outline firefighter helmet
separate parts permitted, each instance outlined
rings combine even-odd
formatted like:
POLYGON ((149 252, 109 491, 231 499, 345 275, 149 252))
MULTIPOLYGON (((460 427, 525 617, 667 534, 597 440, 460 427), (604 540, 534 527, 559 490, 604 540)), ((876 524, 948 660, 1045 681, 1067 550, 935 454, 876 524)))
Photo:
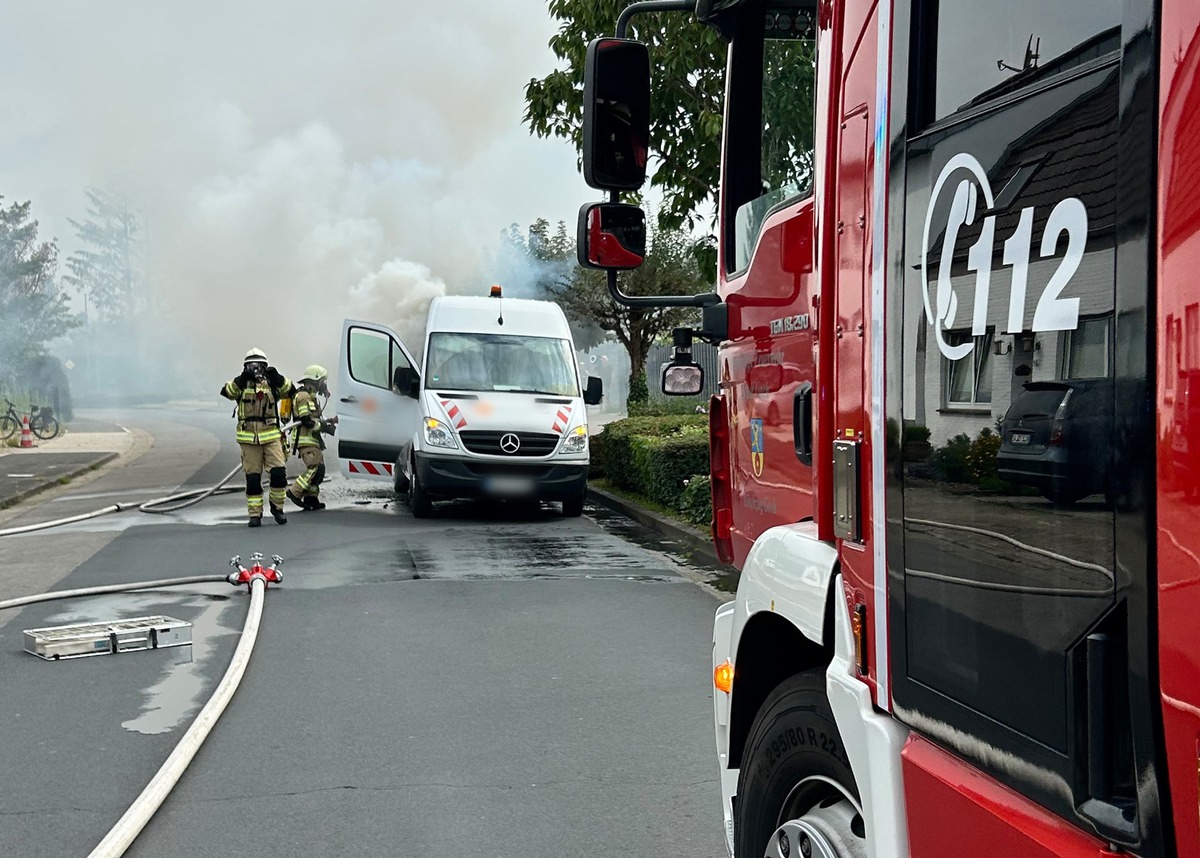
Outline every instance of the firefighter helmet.
POLYGON ((257 348, 253 348, 246 353, 243 362, 246 364, 254 362, 266 364, 268 363, 267 357, 263 351, 257 348))
POLYGON ((322 366, 314 364, 309 366, 301 377, 301 381, 307 380, 320 381, 327 379, 328 373, 326 369, 322 366))

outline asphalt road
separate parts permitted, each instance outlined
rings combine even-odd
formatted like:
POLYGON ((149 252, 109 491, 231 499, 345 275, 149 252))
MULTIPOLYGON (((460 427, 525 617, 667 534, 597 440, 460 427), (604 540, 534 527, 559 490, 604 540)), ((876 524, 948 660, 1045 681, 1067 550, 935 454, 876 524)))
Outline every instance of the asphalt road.
MULTIPOLYGON (((284 555, 285 586, 268 593, 263 629, 243 686, 186 775, 129 856, 562 856, 720 855, 724 852, 711 724, 710 632, 715 600, 685 576, 698 574, 663 552, 636 526, 596 510, 570 521, 550 507, 534 510, 451 504, 419 523, 381 487, 333 480, 324 513, 290 512, 290 524, 247 530, 241 496, 219 497, 174 517, 123 515, 36 535, 0 540, 2 595, 185 574, 226 572, 231 554, 284 555)), ((216 585, 37 605, 0 615, 0 772, 0 856, 85 856, 162 763, 225 669, 245 615, 245 591, 216 585), (158 613, 193 622, 194 647, 50 663, 22 653, 22 628, 158 613)), ((30 509, 7 523, 18 524, 216 480, 237 462, 224 413, 140 411, 108 417, 155 434, 155 445, 129 465, 30 509)))

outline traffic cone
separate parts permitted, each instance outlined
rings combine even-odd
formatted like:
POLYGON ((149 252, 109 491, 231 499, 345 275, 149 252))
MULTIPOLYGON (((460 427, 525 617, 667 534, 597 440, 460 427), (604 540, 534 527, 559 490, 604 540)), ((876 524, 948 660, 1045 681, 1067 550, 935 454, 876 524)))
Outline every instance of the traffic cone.
POLYGON ((21 440, 20 443, 20 448, 32 448, 35 446, 29 424, 29 416, 23 416, 21 440))

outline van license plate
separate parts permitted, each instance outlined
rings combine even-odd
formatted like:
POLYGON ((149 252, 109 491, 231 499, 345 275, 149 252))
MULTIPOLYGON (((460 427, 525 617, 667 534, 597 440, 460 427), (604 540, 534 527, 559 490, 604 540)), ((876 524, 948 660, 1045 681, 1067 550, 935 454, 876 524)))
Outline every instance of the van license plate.
POLYGON ((492 477, 484 481, 484 487, 487 492, 498 495, 515 496, 527 495, 533 493, 533 479, 521 477, 492 477))
POLYGON ((1015 432, 1010 434, 1010 442, 1014 445, 1028 445, 1031 440, 1031 435, 1028 433, 1017 433, 1015 432))

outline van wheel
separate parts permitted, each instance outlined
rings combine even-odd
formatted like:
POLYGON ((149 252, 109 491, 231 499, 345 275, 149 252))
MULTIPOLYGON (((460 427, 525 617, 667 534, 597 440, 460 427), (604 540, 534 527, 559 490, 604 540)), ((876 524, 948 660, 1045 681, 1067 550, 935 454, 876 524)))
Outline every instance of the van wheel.
POLYGON ((407 496, 410 481, 408 477, 404 472, 404 469, 400 462, 396 462, 393 470, 394 478, 394 491, 397 496, 402 497, 407 496))
POLYGON ((432 501, 420 483, 415 466, 408 486, 408 504, 415 518, 428 518, 432 511, 432 501))
POLYGON ((562 508, 564 517, 572 518, 581 516, 584 508, 586 493, 586 489, 578 495, 562 501, 562 508))
POLYGON ((824 669, 813 669, 787 679, 770 694, 759 711, 750 730, 739 775, 735 835, 735 854, 741 858, 753 856, 829 856, 833 858, 863 858, 867 855, 865 827, 854 777, 825 693, 824 669))

